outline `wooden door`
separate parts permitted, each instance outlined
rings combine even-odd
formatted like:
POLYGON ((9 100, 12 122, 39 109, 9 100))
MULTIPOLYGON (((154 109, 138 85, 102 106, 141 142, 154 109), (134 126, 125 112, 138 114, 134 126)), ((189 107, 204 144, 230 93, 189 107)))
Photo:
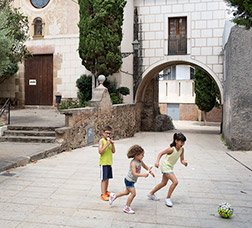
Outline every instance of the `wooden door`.
POLYGON ((178 55, 187 54, 187 18, 185 17, 180 17, 178 18, 169 18, 169 33, 168 54, 171 55, 178 55))
POLYGON ((53 103, 53 55, 34 55, 26 60, 25 63, 25 104, 28 105, 52 105, 53 103))

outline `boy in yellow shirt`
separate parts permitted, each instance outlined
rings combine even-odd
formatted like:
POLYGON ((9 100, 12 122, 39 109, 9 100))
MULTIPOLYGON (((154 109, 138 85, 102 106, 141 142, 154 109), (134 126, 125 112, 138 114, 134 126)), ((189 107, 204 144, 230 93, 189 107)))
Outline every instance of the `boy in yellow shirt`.
POLYGON ((112 154, 115 153, 115 148, 114 143, 111 139, 110 137, 111 135, 112 129, 110 126, 106 126, 103 130, 102 135, 102 137, 99 142, 99 150, 100 158, 99 163, 100 167, 101 187, 101 199, 108 202, 110 193, 108 190, 109 180, 113 178, 112 167, 113 159, 112 154))

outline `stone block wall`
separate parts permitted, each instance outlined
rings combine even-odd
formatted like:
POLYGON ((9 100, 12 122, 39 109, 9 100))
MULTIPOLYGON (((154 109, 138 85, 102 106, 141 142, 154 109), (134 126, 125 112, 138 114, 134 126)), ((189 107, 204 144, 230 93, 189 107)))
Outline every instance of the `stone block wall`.
POLYGON ((12 100, 15 99, 15 78, 16 80, 15 76, 11 76, 2 83, 0 83, 0 98, 3 98, 3 101, 5 100, 4 98, 11 98, 12 100))
POLYGON ((216 0, 212 1, 208 0, 178 0, 174 1, 170 0, 165 1, 163 0, 155 1, 157 0, 136 0, 135 5, 139 10, 139 18, 144 36, 143 41, 142 54, 143 52, 143 68, 146 69, 151 65, 161 60, 168 55, 168 17, 187 17, 187 54, 191 55, 192 58, 206 65, 214 71, 222 82, 223 73, 223 69, 222 46, 223 38, 222 38, 225 20, 228 20, 229 16, 227 12, 227 4, 222 0, 216 0))
POLYGON ((207 113, 206 120, 206 121, 211 122, 222 122, 222 107, 218 108, 214 107, 211 111, 207 113))
POLYGON ((180 120, 186 120, 195 121, 199 120, 198 117, 198 109, 196 105, 194 104, 180 104, 179 108, 180 110, 179 109, 180 115, 180 120))
POLYGON ((233 150, 252 150, 252 88, 251 90, 252 82, 252 33, 252 29, 248 30, 236 26, 232 28, 227 44, 225 47, 225 72, 223 118, 223 132, 224 138, 229 148, 233 150))
POLYGON ((91 143, 97 143, 100 138, 100 134, 104 126, 109 125, 113 128, 113 132, 112 139, 118 139, 128 137, 132 137, 141 127, 136 123, 140 121, 136 119, 140 117, 140 112, 139 107, 133 104, 127 104, 125 105, 116 105, 112 106, 106 110, 95 107, 90 107, 75 109, 63 110, 62 113, 64 113, 66 117, 66 126, 62 128, 57 129, 56 132, 57 141, 63 144, 65 150, 77 148, 85 146, 91 143))
MULTIPOLYGON (((192 121, 202 121, 202 115, 201 111, 197 108, 197 105, 193 104, 180 104, 179 107, 179 120, 192 121)), ((209 112, 207 113, 206 120, 209 122, 221 122, 222 120, 222 108, 214 108, 209 112)), ((163 104, 159 104, 161 114, 167 114, 167 103, 161 103, 163 104)))

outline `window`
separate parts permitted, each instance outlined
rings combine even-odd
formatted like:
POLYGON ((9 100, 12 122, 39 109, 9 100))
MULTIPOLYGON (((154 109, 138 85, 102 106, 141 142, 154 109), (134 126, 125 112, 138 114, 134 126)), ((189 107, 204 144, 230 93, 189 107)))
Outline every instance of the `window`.
POLYGON ((172 66, 167 68, 162 71, 162 73, 159 73, 159 80, 176 80, 176 65, 174 65, 172 66))
POLYGON ((34 30, 34 36, 43 36, 43 27, 44 23, 43 23, 41 18, 40 17, 36 17, 38 18, 35 18, 33 22, 34 30))
POLYGON ((44 8, 49 2, 51 0, 30 0, 31 4, 36 8, 41 9, 39 8, 44 8))
POLYGON ((169 25, 168 32, 169 35, 168 40, 168 54, 171 55, 183 55, 187 54, 187 18, 185 17, 177 17, 173 18, 169 18, 168 21, 168 27, 169 25))

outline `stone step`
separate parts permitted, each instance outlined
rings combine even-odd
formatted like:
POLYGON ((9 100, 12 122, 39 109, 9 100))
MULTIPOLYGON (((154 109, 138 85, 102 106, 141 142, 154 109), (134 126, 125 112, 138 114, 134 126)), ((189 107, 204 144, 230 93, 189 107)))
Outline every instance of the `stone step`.
POLYGON ((58 127, 51 127, 35 126, 20 126, 10 125, 6 128, 9 130, 15 130, 30 131, 56 131, 54 130, 58 127))
POLYGON ((18 142, 35 143, 54 143, 56 139, 55 137, 47 137, 31 136, 28 137, 24 136, 2 136, 1 138, 0 136, 0 141, 3 142, 7 141, 10 142, 18 142))
POLYGON ((39 131, 29 130, 31 131, 25 130, 8 130, 4 131, 4 136, 36 136, 51 137, 55 137, 55 132, 53 131, 39 131))

